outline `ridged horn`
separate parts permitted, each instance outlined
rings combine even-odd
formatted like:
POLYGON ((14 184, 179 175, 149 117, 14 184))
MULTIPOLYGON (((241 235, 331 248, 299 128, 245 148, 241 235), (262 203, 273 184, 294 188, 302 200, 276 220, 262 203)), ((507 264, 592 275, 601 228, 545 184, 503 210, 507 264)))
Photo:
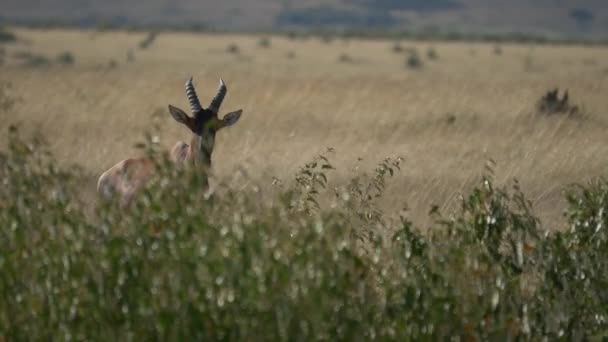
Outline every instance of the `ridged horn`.
POLYGON ((217 93, 211 102, 211 103, 208 109, 212 111, 212 112, 216 114, 218 113, 222 103, 227 93, 227 88, 223 80, 221 78, 220 80, 219 87, 217 93))
POLYGON ((191 77, 186 83, 185 87, 187 96, 191 107, 192 113, 194 114, 201 111, 202 109, 193 84, 193 78, 191 77))

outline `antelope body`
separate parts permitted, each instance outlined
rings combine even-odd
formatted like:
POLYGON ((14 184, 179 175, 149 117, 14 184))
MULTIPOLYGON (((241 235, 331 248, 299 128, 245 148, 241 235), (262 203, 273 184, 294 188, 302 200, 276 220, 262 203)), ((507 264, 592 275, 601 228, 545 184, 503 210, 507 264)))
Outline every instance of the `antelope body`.
MULTIPOLYGON (((240 118, 242 110, 231 112, 219 119, 218 114, 220 107, 227 92, 226 84, 221 79, 218 91, 207 109, 200 105, 191 77, 186 84, 186 92, 192 112, 192 117, 180 109, 171 105, 168 106, 171 116, 178 122, 189 128, 193 134, 189 145, 181 141, 177 142, 171 150, 171 160, 180 166, 189 164, 199 169, 207 176, 211 165, 211 158, 214 146, 216 133, 221 129, 235 124, 240 118)), ((119 196, 121 206, 128 206, 140 189, 146 185, 155 174, 155 164, 150 158, 130 158, 121 161, 103 173, 98 180, 97 190, 103 197, 108 198, 119 196)), ((208 183, 203 185, 208 188, 208 183)))

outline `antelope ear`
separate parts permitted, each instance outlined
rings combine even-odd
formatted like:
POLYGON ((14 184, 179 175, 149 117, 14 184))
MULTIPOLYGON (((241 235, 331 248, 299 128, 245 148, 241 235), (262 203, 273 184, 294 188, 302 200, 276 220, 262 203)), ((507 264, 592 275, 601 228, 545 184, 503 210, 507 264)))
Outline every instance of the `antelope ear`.
POLYGON ((227 127, 235 124, 240 118, 243 111, 244 110, 236 110, 238 111, 231 112, 225 115, 223 119, 222 120, 222 127, 227 127))
POLYGON ((187 127, 192 128, 192 118, 189 116, 182 110, 178 108, 171 105, 169 105, 168 107, 171 115, 176 121, 187 126, 187 127))

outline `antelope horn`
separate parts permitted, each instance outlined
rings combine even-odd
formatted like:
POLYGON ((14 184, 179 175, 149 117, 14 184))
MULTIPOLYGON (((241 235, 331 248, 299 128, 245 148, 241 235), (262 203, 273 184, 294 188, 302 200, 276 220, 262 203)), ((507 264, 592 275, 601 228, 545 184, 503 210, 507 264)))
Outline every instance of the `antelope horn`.
POLYGON ((220 81, 219 87, 217 93, 211 102, 211 103, 208 109, 212 111, 213 113, 217 114, 219 111, 221 105, 227 93, 227 88, 223 80, 221 78, 220 81))
POLYGON ((202 111, 202 107, 201 106, 194 87, 193 82, 192 83, 193 78, 191 77, 186 83, 185 87, 187 96, 191 107, 192 113, 194 114, 200 111, 202 111))

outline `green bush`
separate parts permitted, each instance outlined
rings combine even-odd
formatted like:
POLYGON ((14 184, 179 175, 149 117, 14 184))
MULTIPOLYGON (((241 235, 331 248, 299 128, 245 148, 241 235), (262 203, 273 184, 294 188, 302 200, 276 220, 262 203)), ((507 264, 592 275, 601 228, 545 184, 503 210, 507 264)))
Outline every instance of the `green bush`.
POLYGON ((70 66, 74 64, 75 64, 75 59, 74 55, 71 52, 67 51, 66 52, 60 53, 56 58, 56 62, 61 65, 70 66))
POLYGON ((48 57, 28 51, 18 51, 13 54, 13 57, 21 61, 23 66, 30 67, 46 67, 51 65, 51 62, 48 57))
POLYGON ((424 65, 423 61, 416 50, 415 50, 411 52, 410 51, 406 59, 405 66, 410 69, 422 69, 424 65))
POLYGON ((24 65, 28 67, 45 67, 51 65, 51 61, 45 56, 41 55, 35 55, 31 57, 33 58, 27 59, 24 63, 24 65))
POLYGON ((266 37, 261 37, 258 41, 258 47, 263 48, 270 48, 271 46, 271 42, 270 38, 266 37))
POLYGON ((401 159, 384 159, 373 172, 360 174, 344 185, 331 181, 333 166, 325 153, 301 167, 293 182, 278 182, 274 201, 260 201, 259 191, 224 188, 208 201, 198 189, 203 179, 196 173, 174 168, 151 137, 143 146, 157 164, 158 177, 126 211, 109 202, 100 201, 93 216, 77 196, 83 178, 79 168, 59 166, 40 140, 25 141, 14 127, 9 132, 8 152, 0 154, 0 289, 0 337, 7 340, 70 340, 159 340, 439 340, 452 339, 485 340, 599 339, 607 334, 608 241, 607 236, 608 183, 602 180, 567 190, 569 232, 549 234, 542 227, 516 181, 511 189, 495 187, 490 172, 462 201, 460 209, 446 217, 434 207, 435 224, 424 233, 412 226, 403 213, 396 221, 382 211, 378 203, 401 163, 401 159))
POLYGON ((110 59, 107 64, 107 67, 110 69, 114 69, 118 68, 119 64, 118 63, 115 59, 110 59))
POLYGON ((346 53, 343 53, 339 55, 337 60, 338 60, 339 63, 354 63, 354 58, 350 56, 350 55, 346 53))
POLYGON ((240 54, 240 49, 238 45, 234 43, 230 44, 229 44, 226 49, 226 52, 230 54, 234 54, 236 55, 240 54))
POLYGON ((15 34, 1 27, 0 28, 0 43, 9 43, 16 42, 17 40, 17 38, 15 34))
POLYGON ((149 32, 145 38, 141 41, 140 40, 139 47, 141 49, 148 49, 156 40, 158 36, 158 32, 156 32, 152 31, 154 32, 149 32))

